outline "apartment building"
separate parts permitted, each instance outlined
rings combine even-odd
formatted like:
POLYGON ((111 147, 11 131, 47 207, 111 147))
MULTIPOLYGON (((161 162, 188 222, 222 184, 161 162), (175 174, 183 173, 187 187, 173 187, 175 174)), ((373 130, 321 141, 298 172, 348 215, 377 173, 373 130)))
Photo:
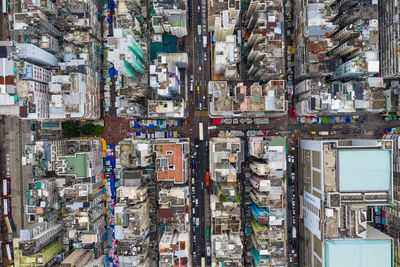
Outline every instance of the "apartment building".
POLYGON ((56 261, 56 257, 60 256, 61 258, 63 255, 63 246, 62 241, 55 241, 51 243, 42 249, 38 252, 32 255, 28 256, 23 255, 22 250, 18 249, 19 245, 18 240, 14 239, 14 247, 15 245, 14 254, 14 264, 18 266, 26 266, 39 267, 49 265, 53 265, 56 261))
POLYGON ((210 169, 210 177, 213 181, 220 182, 237 183, 237 174, 241 172, 241 164, 244 160, 244 145, 241 139, 236 137, 230 138, 221 138, 212 138, 209 145, 210 169))
POLYGON ((384 232, 392 237, 394 241, 394 255, 393 253, 394 265, 392 265, 396 267, 400 266, 399 234, 400 228, 400 212, 399 214, 400 206, 400 162, 399 139, 399 134, 386 134, 381 138, 384 140, 390 140, 393 144, 393 201, 389 205, 382 208, 381 221, 384 232))
POLYGON ((260 81, 276 80, 280 79, 285 68, 284 61, 284 44, 283 40, 284 34, 284 30, 283 23, 284 19, 283 12, 283 7, 281 2, 265 1, 251 1, 246 16, 246 30, 249 35, 245 43, 246 50, 248 51, 248 66, 249 68, 247 72, 250 80, 262 80, 260 81))
POLYGON ((117 196, 115 210, 115 239, 118 240, 118 248, 117 253, 120 264, 124 266, 150 266, 149 254, 150 250, 149 246, 150 242, 149 238, 150 222, 149 212, 150 206, 148 196, 148 187, 142 183, 140 185, 134 186, 121 186, 117 188, 117 196))
POLYGON ((381 208, 388 205, 393 199, 392 157, 393 153, 392 141, 384 140, 351 139, 341 140, 305 140, 300 140, 299 160, 300 204, 300 258, 302 266, 358 266, 392 266, 393 258, 393 239, 379 230, 381 222, 379 216, 381 208))
POLYGON ((163 234, 161 239, 159 243, 160 267, 167 267, 179 265, 180 266, 191 266, 190 240, 189 232, 184 232, 184 233, 176 231, 165 231, 163 234))
POLYGON ((238 72, 236 65, 240 60, 239 48, 237 44, 236 35, 227 35, 224 39, 215 43, 214 47, 214 51, 212 63, 212 74, 213 80, 233 80, 237 78, 238 72))
POLYGON ((248 254, 251 255, 254 266, 263 266, 268 265, 281 266, 285 264, 286 256, 286 207, 284 199, 285 191, 285 183, 283 178, 286 176, 286 139, 281 137, 250 137, 248 141, 248 148, 250 159, 249 167, 251 171, 249 179, 251 186, 249 194, 251 201, 248 207, 250 215, 250 221, 245 222, 252 228, 251 241, 251 245, 248 249, 248 254))
POLYGON ((210 140, 209 148, 210 166, 210 177, 215 183, 214 191, 210 194, 211 226, 211 254, 212 266, 222 266, 226 265, 233 266, 242 266, 242 262, 243 245, 240 234, 241 228, 241 216, 240 197, 238 189, 238 176, 241 172, 241 164, 244 160, 244 142, 238 137, 226 138, 215 137, 210 140))
POLYGON ((89 261, 93 259, 93 252, 89 250, 74 250, 69 256, 62 261, 60 266, 63 267, 82 267, 86 265, 89 261))
POLYGON ((250 117, 281 116, 286 114, 287 106, 285 95, 285 81, 281 80, 274 80, 264 84, 257 82, 247 86, 242 83, 235 84, 236 86, 232 86, 225 81, 209 81, 208 94, 211 95, 211 100, 209 104, 210 116, 215 117, 250 117), (231 88, 233 87, 233 96, 231 93, 231 88))
POLYGON ((133 168, 147 167, 153 163, 153 148, 151 140, 138 140, 126 138, 120 142, 119 147, 121 153, 120 154, 121 165, 128 169, 133 168))
POLYGON ((388 103, 389 91, 384 91, 385 85, 383 78, 379 77, 368 77, 363 80, 335 81, 327 83, 324 79, 310 79, 304 80, 296 84, 296 96, 299 98, 295 105, 296 114, 300 116, 333 115, 350 115, 360 111, 365 112, 380 113, 387 110, 388 103))
POLYGON ((156 155, 156 164, 157 182, 172 182, 175 184, 186 184, 188 177, 188 172, 189 164, 188 160, 189 152, 189 139, 156 139, 153 144, 153 150, 156 155))
POLYGON ((178 1, 165 1, 153 0, 151 3, 151 13, 152 15, 151 20, 151 24, 154 32, 158 34, 168 33, 177 37, 182 38, 188 34, 187 29, 186 20, 187 22, 187 2, 182 0, 178 1))
POLYGON ((235 28, 238 24, 239 15, 241 6, 240 5, 240 1, 235 0, 233 1, 225 0, 221 1, 211 0, 208 2, 208 6, 211 11, 208 17, 208 29, 214 32, 214 37, 217 42, 224 41, 227 36, 233 34, 235 28))
POLYGON ((24 119, 34 119, 42 121, 67 119, 94 119, 98 118, 98 108, 96 105, 99 101, 99 96, 95 82, 100 77, 94 73, 90 73, 90 68, 87 68, 87 72, 83 72, 87 63, 84 59, 60 62, 54 55, 32 44, 21 44, 9 42, 3 42, 2 45, 8 51, 8 55, 12 59, 6 59, 7 55, 1 59, 5 68, 2 72, 2 80, 6 82, 1 86, 0 98, 2 98, 0 109, 0 113, 6 115, 18 116, 24 119), (58 76, 45 68, 59 66, 58 76), (79 69, 81 71, 74 72, 79 69), (84 76, 88 74, 91 76, 84 76))

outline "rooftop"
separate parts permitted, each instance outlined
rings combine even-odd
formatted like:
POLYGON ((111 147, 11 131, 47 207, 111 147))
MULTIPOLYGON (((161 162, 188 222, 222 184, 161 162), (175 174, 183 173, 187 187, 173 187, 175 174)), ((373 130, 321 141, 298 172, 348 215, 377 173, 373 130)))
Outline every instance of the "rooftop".
POLYGON ((86 178, 87 176, 87 157, 86 153, 78 153, 74 156, 66 157, 59 157, 60 160, 65 160, 66 164, 66 167, 63 172, 60 172, 60 174, 74 175, 78 178, 86 178))
POLYGON ((180 142, 176 139, 171 139, 173 140, 165 139, 163 142, 160 138, 157 144, 154 144, 154 150, 156 153, 156 163, 157 181, 172 181, 178 184, 184 183, 187 179, 187 174, 186 170, 187 166, 186 158, 188 151, 188 142, 180 142))
POLYGON ((359 149, 353 150, 339 150, 339 158, 338 156, 339 164, 339 191, 343 192, 368 191, 389 191, 391 188, 391 152, 387 150, 366 149, 359 149))
POLYGON ((391 267, 393 259, 392 257, 393 241, 389 239, 387 240, 379 240, 354 239, 350 240, 327 240, 325 243, 325 267, 334 267, 338 266, 345 267, 374 267, 378 266, 383 267, 391 267))

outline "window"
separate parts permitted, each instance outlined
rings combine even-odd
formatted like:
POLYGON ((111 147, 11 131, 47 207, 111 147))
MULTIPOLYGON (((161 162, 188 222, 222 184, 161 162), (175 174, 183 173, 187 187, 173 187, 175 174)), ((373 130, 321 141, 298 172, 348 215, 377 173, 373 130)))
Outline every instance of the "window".
POLYGON ((170 170, 175 170, 175 165, 169 165, 168 168, 170 170))
POLYGON ((172 151, 166 151, 166 155, 174 155, 174 152, 172 151))

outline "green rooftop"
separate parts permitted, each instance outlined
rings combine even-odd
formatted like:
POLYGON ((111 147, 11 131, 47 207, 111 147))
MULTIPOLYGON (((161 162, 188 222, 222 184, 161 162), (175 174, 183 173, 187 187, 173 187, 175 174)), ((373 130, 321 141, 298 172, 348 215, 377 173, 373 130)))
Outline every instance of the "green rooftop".
POLYGON ((269 143, 269 146, 286 146, 286 139, 281 137, 276 137, 271 140, 273 141, 269 143))
POLYGON ((157 54, 160 53, 176 53, 177 38, 175 36, 164 34, 162 37, 162 42, 154 42, 150 43, 150 59, 152 60, 157 59, 157 54))
POLYGON ((268 230, 268 226, 259 224, 258 222, 253 219, 250 221, 251 227, 252 225, 253 230, 256 234, 261 231, 263 230, 265 230, 263 231, 268 230))
POLYGON ((74 175, 78 178, 86 178, 87 176, 87 155, 84 153, 79 153, 74 156, 68 157, 60 157, 61 160, 65 160, 67 165, 66 170, 65 172, 60 174, 70 175, 74 175))

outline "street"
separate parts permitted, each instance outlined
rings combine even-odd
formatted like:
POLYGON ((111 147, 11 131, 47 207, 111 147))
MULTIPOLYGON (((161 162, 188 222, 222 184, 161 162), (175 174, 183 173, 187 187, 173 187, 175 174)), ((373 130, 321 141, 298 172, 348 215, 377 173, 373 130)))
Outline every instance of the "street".
POLYGON ((193 218, 199 218, 199 225, 193 225, 193 256, 193 266, 200 266, 201 262, 201 258, 206 256, 206 228, 211 221, 206 220, 209 208, 208 199, 205 188, 205 176, 209 165, 208 160, 208 154, 206 154, 206 140, 208 140, 208 120, 207 112, 201 116, 193 116, 196 110, 208 110, 207 88, 210 75, 209 54, 209 47, 207 43, 202 42, 208 40, 207 23, 208 18, 206 1, 196 0, 192 2, 192 14, 191 33, 193 50, 192 51, 193 90, 191 97, 193 105, 189 117, 194 118, 192 126, 194 139, 198 141, 197 145, 191 151, 192 156, 197 152, 194 162, 195 169, 192 167, 192 176, 195 182, 193 186, 195 194, 192 198, 192 205, 195 209, 195 214, 191 214, 193 218), (200 122, 203 124, 203 138, 200 138, 199 127, 200 122))

